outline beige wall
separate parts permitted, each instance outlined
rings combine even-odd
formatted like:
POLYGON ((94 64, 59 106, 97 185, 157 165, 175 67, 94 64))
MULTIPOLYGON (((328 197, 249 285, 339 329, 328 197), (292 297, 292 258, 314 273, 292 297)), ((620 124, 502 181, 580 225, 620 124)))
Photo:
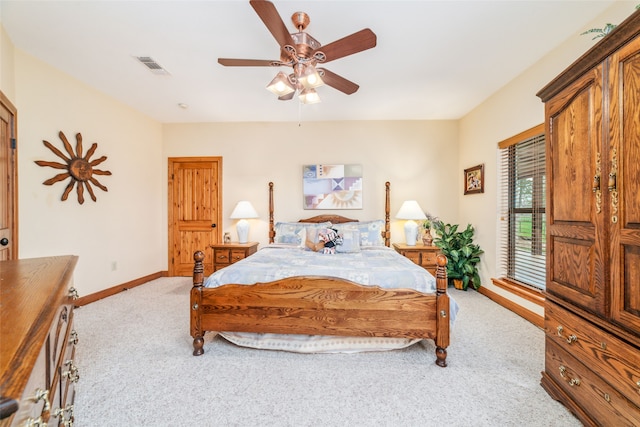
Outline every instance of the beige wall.
MULTIPOLYGON (((374 122, 330 122, 286 123, 219 123, 197 124, 165 124, 163 130, 165 157, 192 156, 223 156, 223 228, 235 237, 235 223, 228 217, 238 200, 251 200, 260 215, 260 219, 251 221, 250 239, 266 244, 268 237, 268 181, 274 181, 275 221, 288 221, 332 211, 306 211, 302 209, 302 165, 307 164, 362 164, 364 170, 363 209, 334 211, 343 215, 363 220, 384 218, 384 182, 391 182, 391 219, 405 199, 416 199, 424 210, 452 221, 457 221, 457 204, 451 202, 451 192, 456 182, 458 121, 378 121, 374 122)), ((392 241, 402 241, 404 237, 400 224, 392 220, 392 241)))
POLYGON ((159 271, 166 269, 166 239, 162 238, 163 221, 165 208, 162 204, 163 192, 162 128, 160 124, 93 89, 16 48, 15 53, 15 74, 16 96, 13 101, 18 111, 19 233, 21 258, 71 254, 80 256, 74 279, 80 295, 87 295, 159 271), (64 203, 60 198, 69 180, 46 186, 41 183, 63 171, 36 165, 35 160, 62 161, 42 144, 45 139, 64 152, 62 143, 58 136, 59 131, 63 131, 75 149, 75 135, 79 132, 83 137, 84 153, 95 141, 99 147, 91 159, 107 156, 107 160, 96 168, 112 171, 112 176, 94 176, 109 189, 106 193, 94 186, 97 202, 93 202, 85 190, 85 204, 79 205, 75 189, 64 203))
POLYGON ((15 99, 14 67, 15 69, 14 60, 14 47, 10 39, 3 26, 0 24, 0 90, 11 100, 15 99))

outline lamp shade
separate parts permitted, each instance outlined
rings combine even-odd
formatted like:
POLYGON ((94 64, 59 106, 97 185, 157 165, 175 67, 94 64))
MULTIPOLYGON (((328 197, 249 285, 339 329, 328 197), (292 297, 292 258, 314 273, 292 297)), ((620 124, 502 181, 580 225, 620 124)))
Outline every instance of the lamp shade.
POLYGON ((315 89, 311 88, 312 89, 304 89, 300 92, 299 97, 300 101, 304 104, 313 104, 318 103, 320 102, 320 98, 315 89))
POLYGON ((238 236, 238 243, 248 243, 249 222, 245 219, 250 218, 257 218, 258 214, 250 202, 246 201, 240 201, 236 206, 233 211, 230 217, 232 219, 240 219, 236 225, 236 229, 238 236))
POLYGON ((323 85, 324 83, 316 69, 312 65, 308 65, 303 68, 301 75, 298 77, 298 81, 307 89, 312 89, 323 85))
POLYGON ((417 201, 414 200, 404 201, 396 216, 397 219, 412 220, 423 220, 427 218, 424 212, 419 205, 417 201))
POLYGON ((257 212, 249 201, 239 201, 230 216, 231 219, 239 219, 258 218, 257 212))
POLYGON ((267 85, 267 89, 273 93, 278 96, 284 96, 291 93, 295 91, 295 87, 289 80, 287 76, 284 72, 280 71, 272 81, 267 85))
POLYGON ((406 220, 404 227, 406 244, 409 246, 415 246, 416 244, 418 233, 418 226, 415 220, 422 220, 426 219, 426 215, 419 205, 415 200, 404 201, 395 218, 406 220))

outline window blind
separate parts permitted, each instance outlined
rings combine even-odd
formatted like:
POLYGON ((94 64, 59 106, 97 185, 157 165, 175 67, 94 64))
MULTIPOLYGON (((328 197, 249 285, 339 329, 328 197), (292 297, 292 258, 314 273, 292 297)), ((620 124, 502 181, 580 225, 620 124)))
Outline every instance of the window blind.
POLYGON ((543 133, 499 149, 500 178, 499 217, 499 267, 501 276, 541 289, 545 289, 546 273, 546 225, 545 202, 546 198, 545 149, 545 139, 543 133))

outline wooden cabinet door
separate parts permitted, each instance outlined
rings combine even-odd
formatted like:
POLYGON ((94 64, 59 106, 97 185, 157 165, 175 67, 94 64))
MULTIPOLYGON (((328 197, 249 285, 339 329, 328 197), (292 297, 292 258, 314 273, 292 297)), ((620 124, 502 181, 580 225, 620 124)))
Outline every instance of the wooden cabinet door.
POLYGON ((205 275, 213 273, 213 261, 210 245, 221 241, 221 218, 220 205, 221 197, 219 185, 221 181, 221 157, 202 157, 200 158, 169 158, 169 172, 169 272, 169 276, 192 276, 194 261, 193 255, 196 250, 201 250, 205 255, 204 263, 205 275))
POLYGON ((15 145, 15 121, 16 109, 0 91, 0 260, 10 260, 18 258, 17 205, 18 201, 17 186, 17 157, 15 145))
POLYGON ((605 291, 605 271, 608 242, 603 228, 606 206, 603 200, 607 184, 602 130, 603 80, 603 65, 594 68, 578 79, 545 104, 547 119, 547 212, 548 223, 547 232, 547 292, 553 294, 591 311, 605 315, 607 311, 608 297, 605 291), (599 176, 599 188, 597 182, 599 176))
POLYGON ((623 47, 611 57, 609 70, 610 92, 610 137, 611 151, 607 160, 611 163, 612 184, 616 184, 609 192, 610 213, 607 219, 611 229, 611 316, 614 321, 638 334, 640 330, 640 148, 640 37, 636 37, 633 41, 623 47))

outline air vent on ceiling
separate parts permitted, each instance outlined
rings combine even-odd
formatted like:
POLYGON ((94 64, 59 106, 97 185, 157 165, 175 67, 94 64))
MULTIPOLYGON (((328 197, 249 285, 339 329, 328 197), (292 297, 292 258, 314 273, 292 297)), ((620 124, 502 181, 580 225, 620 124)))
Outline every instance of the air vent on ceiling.
POLYGON ((136 56, 135 58, 141 63, 149 69, 153 74, 162 75, 169 75, 170 73, 159 64, 152 58, 147 56, 136 56))

